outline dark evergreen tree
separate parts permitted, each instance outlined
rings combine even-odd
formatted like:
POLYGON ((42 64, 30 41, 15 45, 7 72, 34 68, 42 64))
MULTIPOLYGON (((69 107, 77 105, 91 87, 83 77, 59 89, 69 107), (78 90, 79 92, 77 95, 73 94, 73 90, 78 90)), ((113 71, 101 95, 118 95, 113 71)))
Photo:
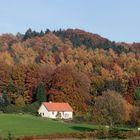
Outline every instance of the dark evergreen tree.
POLYGON ((45 34, 47 34, 51 31, 49 29, 46 29, 45 34))
POLYGON ((24 35, 19 32, 16 34, 17 39, 20 41, 22 41, 22 40, 24 36, 24 35))
POLYGON ((2 90, 2 95, 1 99, 3 100, 3 106, 8 106, 10 103, 10 98, 8 96, 6 87, 5 86, 2 90))
POLYGON ((140 87, 139 87, 137 88, 136 89, 134 93, 136 102, 140 107, 140 87))
POLYGON ((4 100, 2 96, 0 94, 0 111, 3 111, 4 105, 4 100))
POLYGON ((31 35, 31 37, 40 36, 40 33, 35 31, 33 31, 31 35))
POLYGON ((106 80, 105 82, 103 91, 105 91, 109 89, 109 90, 113 90, 119 93, 123 93, 125 89, 124 88, 122 83, 120 79, 117 79, 113 80, 106 80))
POLYGON ((14 80, 10 80, 10 82, 8 86, 8 91, 13 92, 11 93, 15 92, 15 87, 13 81, 14 80))
POLYGON ((41 103, 46 101, 46 90, 44 84, 41 82, 38 87, 37 89, 37 93, 36 98, 39 103, 40 105, 41 103))
POLYGON ((45 35, 43 31, 41 30, 39 34, 40 38, 41 37, 45 35))
POLYGON ((26 32, 23 39, 25 40, 32 37, 33 32, 32 31, 30 27, 26 32))
POLYGON ((52 50, 52 53, 55 53, 59 51, 58 47, 55 45, 54 44, 51 50, 52 50))

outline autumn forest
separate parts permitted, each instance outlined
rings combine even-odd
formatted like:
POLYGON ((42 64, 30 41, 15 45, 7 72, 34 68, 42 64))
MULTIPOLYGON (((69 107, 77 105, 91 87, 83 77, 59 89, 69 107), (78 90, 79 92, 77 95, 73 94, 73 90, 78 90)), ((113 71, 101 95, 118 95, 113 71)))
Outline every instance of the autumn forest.
POLYGON ((44 101, 63 102, 68 102, 73 108, 76 116, 81 116, 86 119, 93 120, 97 123, 104 124, 128 124, 132 126, 136 126, 140 124, 140 43, 135 43, 131 44, 122 42, 122 43, 113 42, 96 34, 94 34, 78 29, 72 29, 53 31, 48 30, 38 32, 28 29, 25 34, 17 33, 17 35, 7 34, 0 35, 0 110, 4 112, 15 112, 19 111, 28 112, 36 112, 36 109, 40 103, 44 101))

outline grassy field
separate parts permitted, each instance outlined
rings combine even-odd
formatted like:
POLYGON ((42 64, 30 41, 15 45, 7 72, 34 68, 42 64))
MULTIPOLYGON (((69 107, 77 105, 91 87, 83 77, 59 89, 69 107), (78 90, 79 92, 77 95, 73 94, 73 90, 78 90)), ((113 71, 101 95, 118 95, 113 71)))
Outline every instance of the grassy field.
POLYGON ((48 134, 65 133, 76 132, 89 131, 97 128, 97 126, 90 125, 86 124, 79 124, 65 123, 62 121, 57 121, 34 116, 28 115, 9 114, 8 114, 0 114, 0 136, 7 136, 8 132, 9 132, 15 136, 33 135, 44 135, 48 134))

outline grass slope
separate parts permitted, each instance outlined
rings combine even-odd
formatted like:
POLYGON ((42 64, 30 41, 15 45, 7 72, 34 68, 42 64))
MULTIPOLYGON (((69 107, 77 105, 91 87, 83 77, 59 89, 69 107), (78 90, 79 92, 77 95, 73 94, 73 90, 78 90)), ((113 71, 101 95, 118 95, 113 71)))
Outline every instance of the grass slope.
POLYGON ((44 135, 48 134, 65 133, 87 131, 89 131, 97 128, 96 127, 96 126, 85 124, 77 124, 65 123, 62 121, 57 121, 34 116, 28 115, 9 114, 8 114, 1 114, 0 117, 0 136, 7 136, 8 132, 8 131, 14 135, 15 136, 33 135, 44 135))

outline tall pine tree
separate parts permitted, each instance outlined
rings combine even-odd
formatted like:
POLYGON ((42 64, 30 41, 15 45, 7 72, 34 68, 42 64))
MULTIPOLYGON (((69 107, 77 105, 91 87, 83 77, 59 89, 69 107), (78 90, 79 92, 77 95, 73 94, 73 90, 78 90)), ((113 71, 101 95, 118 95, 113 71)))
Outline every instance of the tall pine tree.
POLYGON ((46 90, 44 84, 41 82, 38 87, 37 92, 37 97, 36 97, 38 102, 39 102, 40 105, 41 103, 46 101, 46 90))

